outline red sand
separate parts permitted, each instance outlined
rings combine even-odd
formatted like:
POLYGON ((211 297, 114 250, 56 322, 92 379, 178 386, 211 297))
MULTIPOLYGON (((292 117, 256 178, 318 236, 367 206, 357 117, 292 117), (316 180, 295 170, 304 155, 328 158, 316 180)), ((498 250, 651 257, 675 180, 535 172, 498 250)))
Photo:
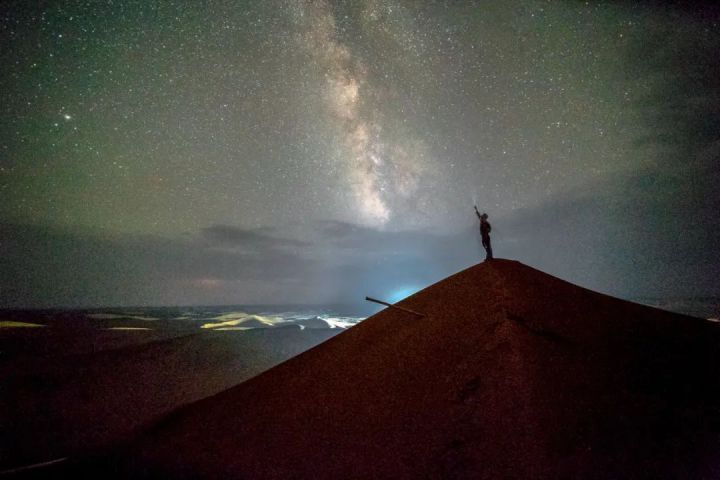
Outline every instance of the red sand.
POLYGON ((619 300, 583 289, 513 261, 496 260, 464 270, 402 301, 399 305, 426 314, 423 318, 388 308, 348 331, 240 385, 176 412, 114 455, 76 466, 82 473, 120 468, 121 476, 171 478, 309 479, 314 478, 465 478, 481 479, 646 478, 720 478, 720 388, 718 384, 720 329, 712 323, 619 300))

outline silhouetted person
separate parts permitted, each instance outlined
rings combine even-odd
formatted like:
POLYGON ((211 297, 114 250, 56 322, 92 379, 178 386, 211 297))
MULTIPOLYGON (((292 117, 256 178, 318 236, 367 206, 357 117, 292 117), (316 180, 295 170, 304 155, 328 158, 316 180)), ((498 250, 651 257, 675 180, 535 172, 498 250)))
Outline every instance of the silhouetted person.
POLYGON ((490 223, 487 220, 488 216, 486 213, 480 214, 476 206, 475 205, 475 210, 476 214, 480 220, 480 230, 482 241, 482 245, 486 251, 486 261, 492 259, 493 256, 490 237, 491 227, 490 223))

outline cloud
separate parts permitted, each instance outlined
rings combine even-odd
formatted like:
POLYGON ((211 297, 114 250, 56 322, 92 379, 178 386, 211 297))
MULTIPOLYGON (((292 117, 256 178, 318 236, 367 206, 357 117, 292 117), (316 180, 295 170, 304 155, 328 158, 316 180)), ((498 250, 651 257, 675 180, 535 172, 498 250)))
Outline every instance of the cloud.
MULTIPOLYGON (((343 250, 365 251, 372 255, 401 255, 414 254, 418 251, 430 250, 434 252, 432 258, 446 259, 455 255, 449 249, 448 241, 452 244, 457 242, 456 238, 458 234, 449 235, 443 232, 428 229, 418 230, 382 230, 367 226, 332 220, 317 222, 317 229, 328 244, 343 250)), ((462 232, 460 236, 467 236, 467 232, 462 232)))
POLYGON ((201 229, 201 236, 210 242, 218 245, 237 246, 241 246, 250 249, 266 250, 271 249, 278 249, 288 247, 299 247, 308 246, 307 242, 293 239, 279 238, 270 235, 269 232, 274 232, 278 229, 271 228, 255 229, 245 229, 228 225, 215 225, 201 229))
MULTIPOLYGON (((481 260, 484 256, 479 242, 476 218, 469 211, 466 229, 456 232, 424 230, 385 230, 333 220, 260 229, 245 229, 229 225, 212 225, 185 237, 171 238, 9 224, 0 225, 0 305, 6 307, 158 305, 361 303, 366 295, 387 298, 405 288, 427 286, 481 260)), ((498 257, 513 258, 577 284, 617 296, 718 295, 716 278, 720 275, 720 220, 715 213, 719 173, 707 170, 700 176, 695 169, 677 171, 669 164, 659 168, 613 174, 548 199, 544 204, 502 216, 491 216, 494 249, 498 257)), ((703 153, 716 159, 716 146, 703 153)))
POLYGON ((714 280, 720 273, 720 220, 713 213, 713 185, 717 179, 710 176, 691 183, 678 182, 672 170, 652 169, 631 175, 616 174, 554 197, 540 206, 521 210, 506 218, 494 229, 496 248, 504 256, 518 259, 535 267, 583 286, 623 297, 646 296, 679 296, 716 295, 720 293, 714 280))
POLYGON ((720 58, 717 53, 720 36, 710 20, 716 19, 720 9, 716 4, 712 9, 705 7, 682 8, 682 3, 678 2, 673 8, 659 9, 655 13, 667 17, 667 21, 655 21, 639 36, 629 42, 623 62, 627 69, 627 76, 635 80, 640 88, 632 94, 632 104, 641 114, 649 133, 637 139, 637 146, 656 145, 666 147, 671 160, 677 160, 678 154, 690 161, 700 152, 720 139, 720 58))
POLYGON ((280 229, 249 230, 225 225, 214 225, 182 238, 113 234, 99 231, 5 224, 0 231, 0 241, 6 253, 0 260, 0 304, 9 307, 205 304, 281 303, 344 303, 361 301, 366 294, 380 295, 403 284, 428 284, 476 260, 474 239, 413 231, 387 232, 341 222, 329 221, 306 226, 304 241, 296 226, 289 226, 285 236, 280 229))
POLYGON ((4 253, 0 260, 0 306, 82 306, 247 303, 270 301, 286 285, 312 269, 313 261, 280 249, 298 242, 273 239, 260 232, 238 230, 229 236, 230 229, 215 229, 210 232, 223 232, 232 239, 251 238, 250 249, 217 249, 218 241, 208 241, 206 231, 201 231, 189 238, 168 238, 146 235, 111 234, 99 231, 11 224, 2 224, 0 228, 0 240, 4 253), (208 288, 208 278, 214 288, 208 288))

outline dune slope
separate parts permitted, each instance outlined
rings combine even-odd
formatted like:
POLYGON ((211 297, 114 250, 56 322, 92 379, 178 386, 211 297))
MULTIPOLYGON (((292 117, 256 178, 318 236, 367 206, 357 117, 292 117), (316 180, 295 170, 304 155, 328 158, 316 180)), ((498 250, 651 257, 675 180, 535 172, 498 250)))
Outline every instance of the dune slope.
POLYGON ((497 260, 470 267, 398 303, 426 315, 421 318, 396 309, 386 309, 344 333, 236 387, 177 411, 110 459, 106 458, 94 467, 117 470, 121 476, 167 478, 490 478, 717 478, 720 473, 720 419, 718 375, 720 332, 716 324, 627 302, 586 290, 513 261, 497 260))

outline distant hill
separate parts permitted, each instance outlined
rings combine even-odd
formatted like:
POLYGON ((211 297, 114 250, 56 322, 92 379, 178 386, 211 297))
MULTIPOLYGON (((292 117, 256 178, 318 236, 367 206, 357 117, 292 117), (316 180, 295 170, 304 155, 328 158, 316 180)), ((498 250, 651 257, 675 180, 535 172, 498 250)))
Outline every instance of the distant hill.
POLYGON ((717 324, 619 300, 578 287, 514 261, 496 260, 468 268, 407 298, 397 305, 425 314, 422 318, 390 307, 324 343, 240 385, 175 412, 111 456, 75 466, 82 474, 97 469, 127 477, 284 479, 339 478, 595 479, 636 478, 720 478, 720 331, 717 324))

